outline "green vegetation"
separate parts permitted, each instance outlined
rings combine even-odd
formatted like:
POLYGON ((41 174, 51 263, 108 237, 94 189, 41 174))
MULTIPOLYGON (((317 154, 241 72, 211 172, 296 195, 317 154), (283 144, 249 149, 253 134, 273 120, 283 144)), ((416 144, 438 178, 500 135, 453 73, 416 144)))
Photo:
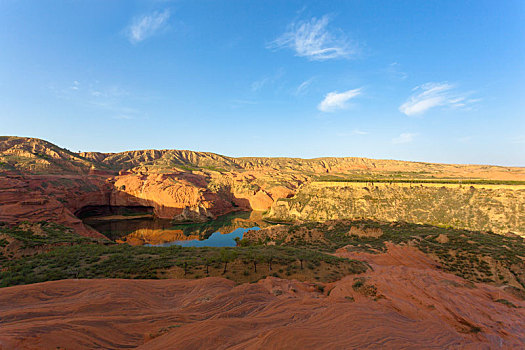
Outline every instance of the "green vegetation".
POLYGON ((353 290, 362 294, 365 296, 374 298, 375 302, 376 301, 382 296, 378 295, 378 293, 377 286, 370 284, 369 285, 364 277, 357 277, 359 278, 354 278, 354 282, 352 286, 353 290))
POLYGON ((164 247, 131 246, 124 244, 115 244, 108 242, 98 242, 78 236, 74 238, 71 233, 57 225, 40 224, 47 235, 35 235, 28 227, 20 226, 14 228, 2 227, 2 233, 10 237, 24 242, 27 247, 46 244, 48 248, 42 252, 18 258, 8 257, 0 262, 0 287, 72 278, 141 278, 150 279, 191 276, 193 279, 203 275, 209 275, 212 269, 215 274, 236 280, 242 278, 252 281, 265 277, 262 267, 267 268, 267 272, 273 272, 276 268, 283 272, 300 273, 300 258, 318 267, 329 266, 333 267, 333 273, 323 277, 323 281, 331 281, 350 273, 360 273, 366 271, 366 266, 361 262, 337 257, 313 251, 308 252, 303 248, 266 246, 237 247, 233 248, 189 247, 174 246, 164 247), (183 273, 183 275, 173 275, 173 271, 183 273), (56 246, 48 247, 52 242, 56 246), (61 245, 67 241, 68 245, 61 245))
POLYGON ((513 308, 517 308, 517 306, 511 302, 505 299, 499 299, 495 300, 495 301, 503 304, 509 307, 513 308))
POLYGON ((176 167, 180 169, 188 172, 195 171, 199 170, 199 168, 191 166, 181 164, 177 164, 176 167))
MULTIPOLYGON (((11 227, 7 225, 0 224, 0 235, 8 236, 20 242, 23 249, 28 248, 33 248, 45 245, 70 244, 92 243, 99 241, 78 235, 73 232, 73 230, 57 224, 45 222, 41 222, 36 224, 23 223, 15 227, 11 227)), ((0 247, 7 247, 8 241, 4 238, 0 240, 0 247)))
POLYGON ((386 243, 411 245, 434 258, 440 263, 443 269, 471 281, 504 284, 514 280, 525 290, 525 242, 524 238, 514 235, 505 236, 492 233, 454 229, 450 228, 404 223, 385 223, 369 220, 357 220, 353 221, 338 221, 323 223, 307 223, 288 226, 284 235, 276 240, 276 244, 327 252, 331 252, 346 246, 349 251, 363 251, 373 253, 386 252, 386 243), (351 234, 351 227, 357 230, 363 234, 351 234), (379 235, 368 235, 367 232, 383 232, 379 235))
POLYGON ((202 169, 205 169, 218 172, 227 172, 227 170, 223 168, 214 166, 201 166, 202 169))
MULTIPOLYGON (((223 276, 229 271, 229 264, 238 259, 249 261, 256 266, 253 261, 263 260, 271 271, 272 265, 286 266, 292 264, 296 264, 298 269, 298 256, 302 250, 288 247, 211 248, 193 248, 176 246, 166 247, 134 247, 122 244, 118 245, 81 244, 72 246, 58 247, 48 252, 9 261, 3 265, 3 269, 0 273, 0 287, 71 278, 132 278, 155 279, 163 277, 162 272, 175 266, 184 269, 184 276, 188 275, 188 270, 219 264, 223 270, 223 276)), ((367 270, 362 263, 319 253, 310 255, 311 261, 322 262, 332 265, 345 265, 347 272, 359 273, 367 270)))
POLYGON ((416 173, 410 173, 411 176, 407 178, 403 178, 395 177, 389 178, 384 175, 380 177, 379 174, 375 177, 344 177, 332 175, 322 175, 314 178, 314 181, 321 182, 343 182, 366 183, 401 183, 424 184, 445 184, 468 185, 525 185, 525 181, 502 180, 478 179, 438 178, 418 178, 416 173))
POLYGON ((343 183, 321 186, 306 184, 293 197, 276 200, 267 219, 275 221, 323 221, 329 219, 349 219, 370 218, 386 221, 403 221, 415 223, 427 223, 435 226, 444 225, 464 229, 495 232, 499 233, 514 232, 525 233, 525 223, 522 204, 525 199, 525 190, 505 188, 478 188, 471 185, 465 186, 461 189, 448 186, 426 186, 422 184, 409 186, 372 186, 366 183, 350 185, 343 183))

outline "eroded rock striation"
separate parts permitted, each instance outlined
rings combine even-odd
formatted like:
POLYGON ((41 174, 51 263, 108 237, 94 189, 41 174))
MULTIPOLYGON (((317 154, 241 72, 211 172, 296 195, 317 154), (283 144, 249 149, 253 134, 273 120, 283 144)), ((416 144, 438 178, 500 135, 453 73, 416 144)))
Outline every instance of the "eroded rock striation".
POLYGON ((480 283, 473 284, 437 269, 435 262, 414 248, 390 245, 384 254, 353 253, 342 249, 337 254, 366 260, 374 268, 359 276, 348 276, 321 289, 316 284, 270 277, 253 284, 236 285, 233 281, 220 278, 208 278, 196 280, 66 280, 5 288, 0 295, 0 316, 2 320, 0 331, 0 345, 1 349, 112 348, 166 349, 206 348, 223 349, 286 349, 411 348, 454 348, 469 349, 492 348, 522 348, 525 341, 525 302, 500 288, 480 283))

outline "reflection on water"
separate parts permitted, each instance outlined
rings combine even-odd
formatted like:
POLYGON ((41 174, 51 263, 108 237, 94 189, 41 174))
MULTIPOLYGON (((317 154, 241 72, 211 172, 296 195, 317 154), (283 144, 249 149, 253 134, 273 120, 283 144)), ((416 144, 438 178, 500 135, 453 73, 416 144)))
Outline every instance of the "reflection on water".
MULTIPOLYGON (((178 245, 186 247, 232 247, 236 246, 236 238, 242 239, 244 233, 250 230, 259 230, 259 227, 253 227, 251 228, 241 228, 235 229, 232 233, 223 234, 219 232, 212 233, 210 237, 204 240, 182 240, 166 243, 154 245, 157 246, 165 246, 178 245)), ((150 246, 153 246, 153 244, 146 244, 150 246)))
POLYGON ((241 238, 247 229, 263 227, 269 225, 262 221, 262 212, 238 212, 221 216, 214 220, 203 223, 179 224, 173 224, 170 220, 151 218, 146 218, 108 221, 94 218, 85 219, 85 223, 102 233, 107 237, 120 243, 127 243, 133 245, 167 245, 176 244, 190 246, 221 246, 235 246, 235 237, 241 238), (180 241, 197 241, 192 243, 180 241))

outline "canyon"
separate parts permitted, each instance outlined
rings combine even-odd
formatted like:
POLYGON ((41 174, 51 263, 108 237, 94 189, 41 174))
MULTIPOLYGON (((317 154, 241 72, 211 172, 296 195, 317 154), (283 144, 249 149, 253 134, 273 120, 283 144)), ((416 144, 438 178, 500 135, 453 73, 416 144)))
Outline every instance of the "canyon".
POLYGON ((115 153, 73 152, 41 139, 2 136, 0 146, 0 349, 155 349, 208 348, 227 349, 392 348, 505 349, 522 348, 525 343, 525 167, 441 164, 347 157, 310 159, 250 157, 233 158, 212 153, 180 150, 146 150, 115 153), (226 234, 238 228, 261 228, 246 231, 235 247, 148 246, 180 240, 207 238, 219 229, 226 234), (137 227, 124 236, 105 235, 99 227, 124 225, 137 227), (141 219, 152 221, 141 227, 141 219))
POLYGON ((503 233, 510 232, 525 235, 525 168, 478 165, 455 165, 358 158, 330 158, 308 159, 286 158, 232 158, 211 153, 173 150, 155 150, 133 151, 110 154, 91 152, 74 153, 43 140, 14 137, 0 137, 0 221, 16 224, 25 221, 49 220, 72 228, 84 236, 101 236, 80 221, 83 208, 100 206, 141 207, 151 208, 156 217, 181 222, 203 222, 234 211, 265 211, 265 219, 272 221, 314 221, 334 219, 369 218, 392 221, 397 220, 503 233))

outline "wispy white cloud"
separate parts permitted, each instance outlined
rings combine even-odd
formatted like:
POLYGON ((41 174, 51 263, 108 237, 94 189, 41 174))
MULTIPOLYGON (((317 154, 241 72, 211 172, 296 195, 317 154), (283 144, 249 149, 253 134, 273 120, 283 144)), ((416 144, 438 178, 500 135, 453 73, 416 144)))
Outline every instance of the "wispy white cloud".
POLYGON ((131 120, 136 118, 134 117, 129 115, 123 114, 118 114, 112 117, 113 119, 122 120, 131 120))
POLYGON ((390 64, 389 64, 387 68, 386 69, 387 74, 392 78, 401 80, 405 80, 408 76, 409 75, 405 72, 401 70, 401 66, 398 62, 394 62, 390 64))
POLYGON ((150 14, 140 16, 135 18, 132 22, 127 28, 126 31, 129 41, 134 44, 142 41, 155 34, 166 27, 168 21, 170 16, 170 10, 165 10, 161 12, 157 11, 150 14))
POLYGON ((264 87, 270 80, 270 78, 269 77, 265 77, 261 79, 253 82, 252 82, 251 86, 251 90, 255 92, 258 91, 264 87))
POLYGON ((91 86, 90 93, 91 97, 97 98, 114 99, 126 97, 130 95, 130 92, 123 88, 117 85, 112 85, 108 86, 102 86, 104 87, 96 86, 91 86))
POLYGON ((445 107, 467 109, 474 103, 480 101, 480 99, 469 99, 468 97, 472 92, 458 92, 455 86, 446 82, 441 83, 428 83, 418 86, 412 90, 415 92, 409 97, 407 101, 400 106, 399 110, 403 113, 409 116, 422 114, 431 109, 437 107, 445 107))
POLYGON ((320 61, 339 58, 347 58, 357 53, 357 49, 355 45, 351 45, 348 39, 338 29, 339 35, 334 34, 334 31, 330 31, 327 27, 330 21, 330 17, 326 15, 318 19, 314 17, 308 21, 300 21, 294 22, 289 25, 288 31, 267 45, 267 48, 272 49, 290 48, 294 50, 297 56, 306 57, 311 60, 320 61))
POLYGON ((273 84, 274 83, 278 81, 284 74, 284 69, 280 68, 281 69, 278 69, 276 73, 270 76, 266 76, 260 79, 253 82, 252 81, 251 87, 252 92, 256 92, 260 90, 267 85, 273 84))
POLYGON ((402 133, 397 137, 392 139, 392 143, 396 144, 400 144, 411 143, 414 139, 417 134, 413 133, 402 133))
POLYGON ((317 107, 319 111, 326 112, 331 112, 335 111, 339 109, 343 109, 347 107, 347 102, 351 99, 361 94, 361 87, 356 89, 348 90, 344 92, 338 93, 337 91, 331 92, 325 95, 325 97, 317 107))
POLYGON ((364 135, 368 135, 369 133, 370 132, 359 130, 360 129, 355 129, 349 132, 338 132, 335 134, 339 137, 352 137, 358 135, 362 136, 364 135))
POLYGON ((62 87, 57 88, 55 84, 51 84, 49 88, 56 98, 69 101, 76 104, 81 107, 96 111, 97 115, 104 115, 113 119, 141 119, 148 116, 140 109, 132 106, 138 106, 141 102, 150 101, 153 97, 147 94, 130 91, 117 84, 106 85, 102 84, 98 81, 89 81, 75 80, 70 84, 61 83, 62 87))
POLYGON ((295 89, 294 94, 294 95, 299 96, 305 94, 308 90, 314 79, 315 78, 311 78, 309 79, 304 81, 295 89))
POLYGON ((352 132, 353 134, 358 135, 368 135, 369 133, 370 132, 360 130, 358 129, 354 129, 352 132))

